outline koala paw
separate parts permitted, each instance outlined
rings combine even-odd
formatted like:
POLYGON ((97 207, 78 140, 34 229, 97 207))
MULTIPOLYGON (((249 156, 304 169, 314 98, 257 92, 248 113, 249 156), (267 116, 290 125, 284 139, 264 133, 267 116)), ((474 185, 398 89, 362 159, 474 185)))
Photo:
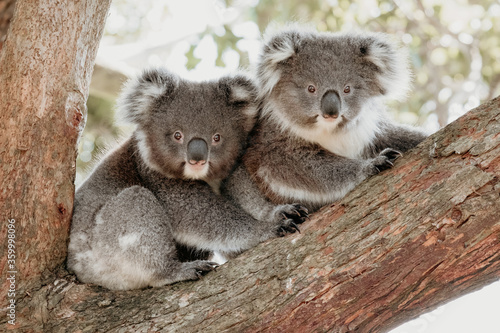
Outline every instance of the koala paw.
POLYGON ((386 148, 380 152, 378 156, 373 159, 372 160, 372 174, 375 174, 387 169, 392 168, 394 164, 394 162, 398 157, 402 156, 402 153, 398 151, 391 148, 386 148))
POLYGON ((211 271, 215 271, 217 267, 219 267, 218 263, 208 261, 200 260, 195 261, 183 263, 183 268, 182 270, 184 274, 183 280, 196 280, 201 278, 202 276, 211 271))
POLYGON ((299 204, 288 204, 278 206, 275 211, 279 218, 279 226, 277 232, 280 237, 284 236, 288 233, 295 233, 296 231, 300 231, 298 225, 304 222, 308 218, 309 214, 307 208, 299 204))

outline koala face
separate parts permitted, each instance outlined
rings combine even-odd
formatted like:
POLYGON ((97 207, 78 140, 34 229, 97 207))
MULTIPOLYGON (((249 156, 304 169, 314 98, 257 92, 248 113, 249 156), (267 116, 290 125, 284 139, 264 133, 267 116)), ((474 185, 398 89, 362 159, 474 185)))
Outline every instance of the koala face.
POLYGON ((259 79, 262 87, 261 96, 267 102, 262 114, 273 117, 282 127, 295 129, 299 131, 322 130, 332 131, 349 126, 361 117, 375 116, 370 114, 370 103, 380 97, 396 97, 404 96, 408 88, 410 78, 405 55, 384 34, 343 34, 310 32, 290 29, 271 36, 265 44, 258 72, 259 79))
POLYGON ((139 78, 130 83, 119 103, 119 107, 128 119, 138 125, 135 133, 141 158, 148 166, 168 177, 183 179, 198 179, 208 181, 225 178, 228 174, 243 148, 248 133, 253 126, 256 113, 255 94, 255 86, 248 78, 241 76, 223 78, 217 81, 197 83, 183 80, 172 74, 161 70, 151 70, 146 72, 139 78))

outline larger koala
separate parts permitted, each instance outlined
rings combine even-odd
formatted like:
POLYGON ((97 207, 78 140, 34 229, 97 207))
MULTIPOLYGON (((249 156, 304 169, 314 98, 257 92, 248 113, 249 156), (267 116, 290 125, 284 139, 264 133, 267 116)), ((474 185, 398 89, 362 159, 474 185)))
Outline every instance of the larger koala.
POLYGON ((82 282, 98 284, 111 289, 129 289, 164 285, 184 280, 197 279, 202 273, 215 269, 216 263, 204 260, 181 262, 177 250, 178 243, 200 250, 234 253, 247 249, 262 241, 296 229, 295 222, 302 222, 300 206, 286 205, 277 207, 267 218, 265 223, 257 221, 227 199, 217 194, 219 183, 228 175, 246 143, 248 133, 256 121, 255 86, 244 76, 226 77, 217 81, 200 83, 189 82, 163 70, 149 70, 128 84, 119 102, 119 108, 128 120, 138 126, 132 137, 106 156, 76 193, 69 248, 68 267, 82 282))
POLYGON ((394 159, 403 152, 415 146, 426 137, 422 130, 394 123, 387 117, 384 105, 384 99, 404 97, 408 89, 410 80, 406 54, 395 45, 387 35, 372 33, 355 34, 351 33, 321 33, 294 28, 288 28, 268 37, 265 42, 258 69, 262 110, 243 163, 227 181, 225 192, 236 199, 243 208, 257 218, 276 204, 299 202, 313 211, 326 204, 339 200, 364 179, 392 166, 394 159))

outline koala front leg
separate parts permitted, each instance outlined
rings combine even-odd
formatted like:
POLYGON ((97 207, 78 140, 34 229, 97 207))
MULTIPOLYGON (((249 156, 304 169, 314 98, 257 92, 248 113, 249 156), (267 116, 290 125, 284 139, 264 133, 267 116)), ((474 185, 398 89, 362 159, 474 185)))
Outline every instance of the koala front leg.
POLYGON ((376 158, 366 159, 351 159, 334 154, 319 148, 312 147, 296 146, 292 152, 280 151, 278 146, 267 152, 260 151, 257 159, 248 154, 246 164, 260 190, 273 202, 280 203, 300 202, 306 206, 312 211, 316 210, 325 205, 339 200, 366 178, 392 166, 393 161, 400 153, 391 149, 384 149, 376 158))
MULTIPOLYGON (((226 197, 214 194, 208 185, 200 182, 185 182, 176 186, 172 184, 157 192, 157 196, 163 203, 169 215, 173 216, 172 231, 175 238, 179 243, 205 250, 228 253, 240 252, 250 248, 265 240, 282 235, 286 232, 296 232, 296 222, 300 223, 301 218, 293 219, 288 216, 277 213, 273 221, 263 223, 255 219, 226 197)), ((289 210, 290 216, 299 212, 289 210)))
POLYGON ((243 165, 239 165, 224 183, 222 189, 222 194, 228 197, 244 210, 257 220, 264 222, 274 222, 284 218, 290 219, 297 223, 303 223, 308 215, 308 208, 297 203, 289 204, 275 204, 268 200, 259 189, 243 165))
POLYGON ((372 145, 374 149, 373 153, 379 152, 388 147, 394 149, 403 153, 414 147, 424 140, 428 135, 423 129, 407 125, 387 123, 382 125, 381 133, 377 135, 372 145))

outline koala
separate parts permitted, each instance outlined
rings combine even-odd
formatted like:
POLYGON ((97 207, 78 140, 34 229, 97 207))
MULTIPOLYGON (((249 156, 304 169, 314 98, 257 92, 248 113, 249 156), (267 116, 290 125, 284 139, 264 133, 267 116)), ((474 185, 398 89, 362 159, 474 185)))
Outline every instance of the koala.
POLYGON ((339 200, 366 178, 392 166, 395 158, 424 140, 426 134, 420 129, 395 123, 387 116, 383 102, 389 98, 401 99, 409 89, 410 77, 406 54, 387 35, 379 33, 320 33, 296 27, 289 27, 266 37, 257 70, 261 112, 242 163, 224 184, 224 192, 235 199, 242 208, 258 219, 264 211, 274 209, 272 205, 299 202, 312 212, 325 205, 339 200))
POLYGON ((218 194, 221 181, 229 175, 246 144, 248 134, 256 121, 256 89, 253 81, 245 76, 224 77, 215 81, 197 83, 187 81, 163 69, 148 70, 127 84, 118 102, 118 111, 130 122, 137 126, 132 136, 105 156, 85 182, 76 190, 67 261, 68 269, 76 274, 80 282, 97 284, 110 289, 121 290, 160 286, 186 280, 194 280, 217 267, 217 263, 206 260, 181 261, 177 248, 181 245, 204 251, 220 251, 224 253, 235 253, 249 248, 265 240, 297 230, 297 224, 305 219, 299 205, 279 205, 264 222, 256 220, 227 198, 218 194))

